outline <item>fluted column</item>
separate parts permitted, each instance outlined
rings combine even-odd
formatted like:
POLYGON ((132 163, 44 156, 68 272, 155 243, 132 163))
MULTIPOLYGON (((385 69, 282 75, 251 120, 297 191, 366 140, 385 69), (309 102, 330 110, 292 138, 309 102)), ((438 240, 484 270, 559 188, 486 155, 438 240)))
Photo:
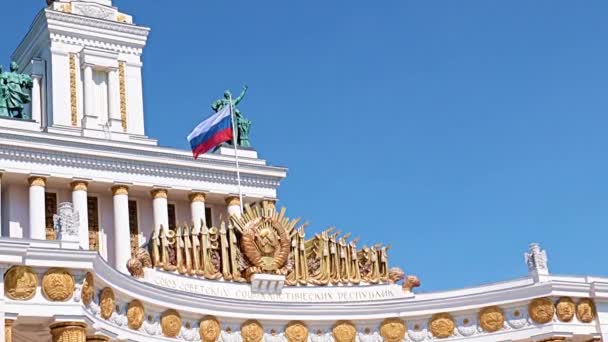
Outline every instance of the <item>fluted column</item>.
POLYGON ((100 335, 90 335, 86 337, 86 342, 109 342, 110 340, 110 338, 106 336, 100 335))
POLYGON ((167 199, 168 197, 168 193, 166 189, 155 189, 151 191, 151 195, 153 199, 153 205, 154 227, 155 233, 158 232, 161 226, 161 224, 164 229, 168 229, 169 225, 168 210, 168 203, 167 199))
POLYGON ((117 185, 112 188, 114 213, 114 242, 115 264, 116 269, 123 273, 128 274, 128 271, 126 267, 127 263, 131 256, 130 235, 129 213, 128 206, 128 187, 123 185, 117 185))
POLYGON ((46 180, 44 177, 35 176, 28 178, 29 188, 29 222, 30 226, 29 235, 29 239, 46 240, 45 199, 45 194, 46 180))
POLYGON ((206 222, 205 207, 206 195, 200 192, 190 193, 189 197, 191 209, 191 215, 194 226, 194 232, 200 232, 201 227, 202 223, 208 224, 210 223, 206 222))
POLYGON ((52 324, 50 327, 52 338, 52 342, 86 342, 86 330, 87 324, 80 322, 63 322, 52 324))
POLYGON ((15 321, 7 319, 6 321, 5 319, 5 341, 8 342, 12 342, 12 326, 14 322, 15 321))
POLYGON ((241 212, 241 207, 240 200, 238 196, 231 196, 226 199, 227 209, 228 215, 230 216, 235 215, 240 216, 241 212))
POLYGON ((79 214, 79 239, 81 248, 85 250, 89 250, 89 238, 88 215, 88 183, 84 181, 75 181, 71 183, 72 193, 72 201, 74 208, 79 214))

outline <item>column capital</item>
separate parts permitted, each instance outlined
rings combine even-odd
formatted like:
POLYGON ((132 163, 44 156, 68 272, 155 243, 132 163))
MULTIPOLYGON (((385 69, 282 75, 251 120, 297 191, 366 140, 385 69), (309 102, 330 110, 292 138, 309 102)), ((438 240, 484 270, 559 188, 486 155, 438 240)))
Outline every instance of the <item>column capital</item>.
POLYGON ((206 197, 205 193, 201 192, 193 192, 188 195, 189 200, 191 203, 198 202, 204 202, 206 201, 206 197))
POLYGON ((59 323, 50 324, 50 328, 53 342, 66 341, 86 341, 86 332, 87 324, 80 322, 61 322, 59 323))
POLYGON ((5 322, 5 329, 4 327, 5 335, 5 341, 8 342, 12 342, 12 326, 14 322, 14 320, 10 319, 6 319, 5 322))
POLYGON ((80 180, 76 180, 70 183, 71 190, 73 191, 88 191, 88 182, 80 180))
POLYGON ((228 206, 240 206, 240 198, 237 196, 228 196, 225 201, 228 206))
POLYGON ((5 319, 5 327, 11 327, 14 323, 15 321, 12 319, 5 319))
POLYGON ((86 337, 86 342, 108 342, 110 341, 110 337, 105 336, 101 335, 90 335, 86 337))
POLYGON ((113 196, 122 195, 128 195, 129 189, 129 187, 125 185, 116 185, 111 188, 113 196))
POLYGON ((150 192, 150 193, 154 200, 155 199, 161 198, 166 199, 168 198, 168 190, 166 189, 158 188, 160 189, 155 189, 150 192))
POLYGON ((45 187, 46 185, 46 178, 41 176, 32 176, 28 178, 28 183, 30 187, 32 186, 36 186, 45 187))

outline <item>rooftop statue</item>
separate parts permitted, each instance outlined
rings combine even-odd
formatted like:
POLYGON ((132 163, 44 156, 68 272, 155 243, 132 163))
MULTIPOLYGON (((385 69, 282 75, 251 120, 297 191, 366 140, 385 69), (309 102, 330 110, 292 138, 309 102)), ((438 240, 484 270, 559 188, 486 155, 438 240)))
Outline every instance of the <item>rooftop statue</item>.
POLYGON ((32 119, 24 112, 25 105, 31 102, 31 98, 29 91, 33 86, 33 81, 29 75, 18 73, 19 66, 16 62, 12 62, 10 68, 10 72, 4 72, 2 67, 0 65, 0 117, 8 117, 22 119, 32 119))
POLYGON ((223 98, 214 101, 211 107, 214 111, 214 112, 218 112, 222 109, 232 101, 236 124, 236 129, 237 139, 238 146, 247 148, 251 146, 249 140, 249 134, 250 128, 252 123, 244 117, 238 107, 239 103, 243 100, 248 89, 247 85, 244 85, 241 93, 236 99, 232 98, 231 90, 225 90, 223 98))

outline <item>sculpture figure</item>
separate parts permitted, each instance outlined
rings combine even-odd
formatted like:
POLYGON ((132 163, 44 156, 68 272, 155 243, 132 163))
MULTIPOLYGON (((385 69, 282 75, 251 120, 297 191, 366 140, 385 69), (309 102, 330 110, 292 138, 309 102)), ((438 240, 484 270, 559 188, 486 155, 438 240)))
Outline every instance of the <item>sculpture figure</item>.
POLYGON ((28 75, 18 73, 19 65, 13 61, 10 67, 10 72, 4 72, 0 67, 0 116, 22 119, 32 119, 24 113, 25 105, 31 102, 31 98, 29 91, 33 86, 33 79, 28 75))
POLYGON ((243 116, 237 105, 243 100, 248 89, 247 85, 244 85, 241 93, 236 99, 232 99, 232 95, 229 89, 224 92, 224 97, 213 102, 211 107, 214 112, 218 112, 231 103, 229 102, 232 101, 232 106, 234 111, 234 115, 236 123, 236 142, 238 146, 247 148, 250 147, 249 137, 249 133, 252 122, 247 119, 243 116))

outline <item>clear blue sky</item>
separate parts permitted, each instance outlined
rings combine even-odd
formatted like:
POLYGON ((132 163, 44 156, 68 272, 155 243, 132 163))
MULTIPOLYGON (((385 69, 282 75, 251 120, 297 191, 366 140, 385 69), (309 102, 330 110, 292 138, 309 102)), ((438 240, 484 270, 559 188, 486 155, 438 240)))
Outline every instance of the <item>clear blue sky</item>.
MULTIPOLYGON (((525 276, 523 254, 529 242, 538 241, 548 250, 551 273, 608 275, 606 256, 608 217, 608 118, 608 2, 604 0, 418 1, 405 0, 213 1, 175 0, 170 1, 114 0, 116 6, 135 16, 136 22, 153 28, 144 57, 146 126, 149 135, 159 138, 162 145, 187 149, 186 135, 209 111, 209 104, 229 86, 236 93, 245 82, 251 91, 240 107, 253 122, 251 143, 272 164, 290 167, 289 176, 278 191, 290 215, 308 219, 314 231, 333 225, 362 237, 363 241, 392 243, 391 262, 420 277, 425 291, 455 288, 525 276)), ((4 65, 37 11, 45 4, 43 0, 3 1, 2 8, 5 29, 0 50, 4 65)))

